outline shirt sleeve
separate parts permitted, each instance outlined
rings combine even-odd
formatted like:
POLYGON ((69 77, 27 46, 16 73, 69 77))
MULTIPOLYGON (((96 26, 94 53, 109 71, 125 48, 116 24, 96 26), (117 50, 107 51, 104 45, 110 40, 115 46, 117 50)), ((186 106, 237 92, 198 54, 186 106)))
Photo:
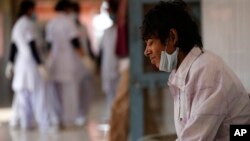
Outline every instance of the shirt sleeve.
POLYGON ((38 65, 40 65, 42 63, 38 53, 38 50, 37 50, 35 41, 32 41, 29 43, 32 55, 38 65))
POLYGON ((12 64, 13 63, 15 62, 15 58, 18 50, 17 49, 16 45, 13 41, 11 44, 10 54, 9 59, 9 60, 12 64))

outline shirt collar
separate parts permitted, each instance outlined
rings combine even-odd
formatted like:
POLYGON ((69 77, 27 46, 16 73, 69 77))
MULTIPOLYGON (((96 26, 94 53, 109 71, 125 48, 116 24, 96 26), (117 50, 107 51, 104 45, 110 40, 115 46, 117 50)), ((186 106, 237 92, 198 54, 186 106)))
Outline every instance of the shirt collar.
POLYGON ((202 54, 202 50, 198 47, 193 47, 192 49, 184 59, 179 67, 177 71, 175 70, 174 69, 170 75, 168 83, 168 85, 172 85, 177 87, 182 90, 184 90, 185 85, 185 81, 189 70, 193 62, 202 54))

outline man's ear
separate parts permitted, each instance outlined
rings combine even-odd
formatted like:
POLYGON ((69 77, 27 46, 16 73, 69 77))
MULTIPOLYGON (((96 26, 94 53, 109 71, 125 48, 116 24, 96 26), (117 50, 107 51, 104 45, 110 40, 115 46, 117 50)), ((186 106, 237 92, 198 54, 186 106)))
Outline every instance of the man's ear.
POLYGON ((173 41, 174 45, 176 45, 178 41, 178 34, 176 29, 172 28, 170 30, 169 36, 171 41, 173 41))

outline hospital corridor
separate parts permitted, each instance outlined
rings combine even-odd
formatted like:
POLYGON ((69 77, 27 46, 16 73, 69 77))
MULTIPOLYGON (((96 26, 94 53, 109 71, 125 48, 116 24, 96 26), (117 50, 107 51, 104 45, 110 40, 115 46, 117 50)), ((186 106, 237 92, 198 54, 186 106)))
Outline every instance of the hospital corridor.
POLYGON ((91 108, 90 116, 89 114, 89 119, 90 119, 87 124, 81 127, 74 127, 67 129, 63 129, 60 131, 51 131, 43 133, 40 133, 37 129, 33 129, 29 131, 15 130, 13 130, 9 129, 8 122, 10 118, 11 114, 11 109, 9 108, 1 108, 1 116, 0 123, 1 121, 0 130, 0 140, 3 141, 83 141, 107 141, 108 130, 108 126, 102 119, 103 110, 102 110, 104 105, 105 105, 104 101, 104 97, 98 97, 100 98, 96 98, 95 103, 94 101, 93 105, 96 105, 91 108))
POLYGON ((250 133, 250 18, 250 0, 0 0, 0 141, 199 141, 249 141, 250 133), (244 128, 244 134, 237 136, 238 128, 244 128))

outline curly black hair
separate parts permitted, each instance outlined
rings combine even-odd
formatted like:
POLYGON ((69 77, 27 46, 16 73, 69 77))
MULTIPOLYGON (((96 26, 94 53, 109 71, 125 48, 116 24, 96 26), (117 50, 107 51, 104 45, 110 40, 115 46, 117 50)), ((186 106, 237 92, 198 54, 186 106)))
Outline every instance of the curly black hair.
POLYGON ((185 53, 187 53, 196 45, 201 48, 202 48, 202 44, 201 37, 199 33, 197 24, 194 21, 191 17, 188 11, 188 5, 184 2, 180 0, 177 1, 159 2, 156 6, 148 11, 145 16, 142 24, 141 29, 142 40, 145 41, 149 39, 154 37, 159 38, 162 44, 165 45, 169 36, 170 29, 176 29, 178 36, 178 40, 176 46, 177 46, 185 53))

